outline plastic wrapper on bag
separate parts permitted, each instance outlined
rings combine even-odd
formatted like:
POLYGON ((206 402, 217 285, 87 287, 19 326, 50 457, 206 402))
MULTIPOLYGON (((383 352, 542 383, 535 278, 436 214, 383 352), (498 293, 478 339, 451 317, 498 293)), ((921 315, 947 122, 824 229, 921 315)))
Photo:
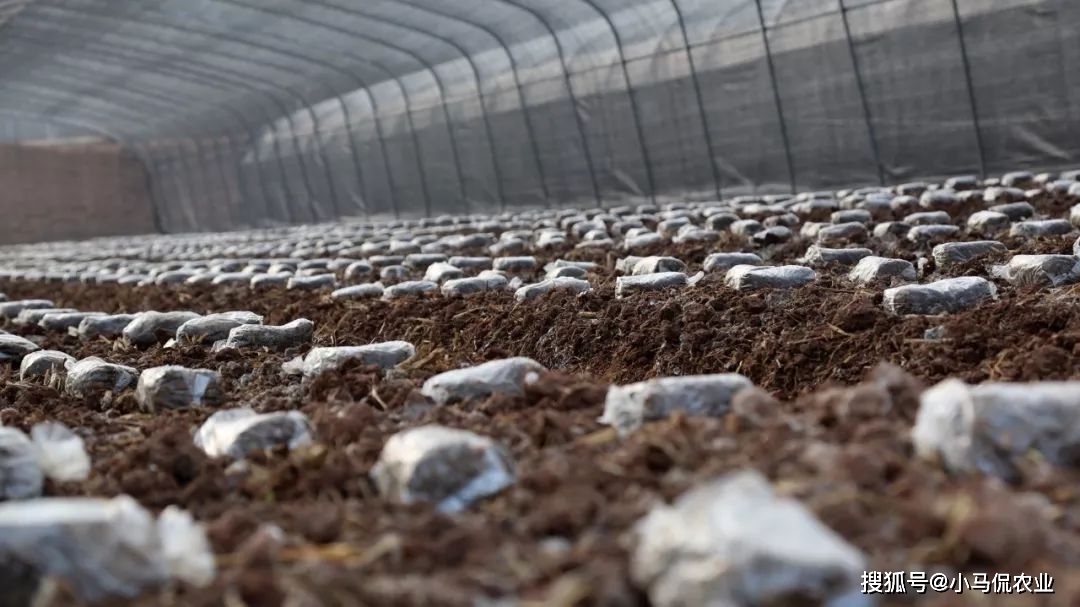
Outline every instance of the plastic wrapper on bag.
POLYGON ((491 257, 481 256, 453 256, 447 260, 450 264, 461 269, 474 271, 481 270, 492 269, 493 262, 491 257))
POLYGON ((615 427, 621 436, 629 435, 646 422, 663 419, 678 411, 694 416, 723 416, 729 411, 734 395, 742 390, 753 387, 753 383, 742 374, 722 374, 670 377, 654 379, 626 385, 610 387, 606 395, 604 412, 599 422, 615 427))
POLYGON ((85 318, 101 317, 107 315, 102 312, 57 312, 45 314, 36 324, 46 331, 53 332, 62 332, 67 333, 69 329, 78 327, 85 318))
POLYGON ((210 457, 230 457, 241 460, 253 452, 283 447, 293 449, 313 443, 311 426, 306 416, 297 411, 279 412, 259 414, 248 407, 217 411, 201 425, 194 438, 194 444, 210 457))
POLYGON ((765 262, 755 253, 725 252, 708 254, 704 262, 703 267, 704 272, 724 272, 738 265, 761 265, 765 262))
POLYGON ((585 279, 588 273, 585 269, 571 266, 565 266, 550 269, 545 271, 545 279, 564 278, 570 278, 585 279))
POLYGON ((85 318, 79 324, 75 333, 81 340, 89 340, 98 338, 113 339, 121 336, 124 329, 136 318, 136 314, 117 314, 85 318))
POLYGON ((869 211, 859 209, 838 210, 831 214, 829 218, 830 222, 834 224, 854 223, 858 223, 866 225, 872 223, 873 217, 869 211))
POLYGON ((309 380, 331 371, 336 371, 348 361, 357 361, 364 366, 376 366, 384 371, 394 367, 412 358, 416 352, 415 348, 411 343, 403 341, 391 341, 358 346, 317 347, 312 349, 303 359, 302 370, 304 377, 309 380))
POLYGON ((991 206, 987 210, 991 212, 1001 213, 1007 216, 1011 222, 1017 222, 1034 216, 1035 210, 1033 206, 1027 202, 1014 202, 991 206))
POLYGON ((494 291, 505 290, 510 282, 503 276, 495 277, 473 277, 448 280, 442 284, 440 291, 444 297, 460 297, 494 291))
POLYGON ((163 585, 171 579, 178 579, 196 585, 207 585, 214 577, 213 557, 202 527, 194 523, 178 524, 177 518, 191 518, 172 507, 157 521, 129 496, 122 495, 112 499, 86 498, 49 498, 0 504, 0 568, 14 567, 24 572, 33 572, 33 577, 58 577, 66 583, 80 601, 97 602, 107 598, 133 598, 146 591, 163 585))
POLYGON ((80 397, 90 397, 97 398, 108 392, 115 394, 135 385, 138 377, 138 371, 131 367, 107 362, 97 357, 91 357, 81 360, 69 367, 65 383, 65 391, 69 394, 80 397))
POLYGON ((383 300, 390 300, 413 296, 420 296, 425 294, 437 292, 439 288, 439 284, 431 281, 422 280, 420 281, 408 281, 399 283, 385 288, 382 297, 383 300))
POLYGON ((615 297, 619 298, 636 293, 666 290, 672 288, 682 288, 691 283, 686 274, 679 272, 663 272, 651 274, 626 276, 616 278, 615 297))
POLYGON ((311 320, 301 318, 280 326, 247 324, 232 328, 226 341, 215 344, 214 349, 231 348, 243 349, 260 348, 267 348, 271 350, 283 350, 303 345, 311 342, 314 332, 314 324, 311 320))
POLYGON ((44 482, 44 474, 40 466, 37 450, 31 439, 18 429, 0 426, 0 501, 30 499, 41 495, 44 482))
POLYGON ((939 243, 956 237, 960 230, 959 226, 951 225, 928 224, 930 225, 914 225, 908 232, 906 237, 908 241, 921 245, 925 245, 935 243, 939 243))
POLYGON ((954 265, 995 254, 1005 253, 1009 250, 1002 242, 987 240, 983 241, 957 242, 940 244, 934 247, 931 253, 938 268, 947 268, 954 265))
POLYGON ((138 314, 135 319, 124 328, 123 336, 126 341, 138 347, 143 348, 174 338, 178 328, 186 322, 199 317, 197 313, 189 311, 179 311, 165 312, 149 311, 138 314))
POLYGON ((227 312, 211 314, 193 319, 186 322, 178 327, 175 336, 177 343, 182 344, 198 344, 211 345, 219 340, 226 339, 233 328, 246 324, 261 324, 264 317, 250 312, 227 312))
POLYGON ((383 295, 384 287, 380 282, 368 283, 340 288, 331 293, 331 299, 338 300, 378 299, 383 295))
POLYGON ((214 274, 210 281, 211 284, 217 286, 235 284, 233 285, 249 284, 254 277, 258 275, 256 272, 248 271, 240 272, 224 272, 214 274))
POLYGON ((835 265, 852 266, 856 265, 862 258, 870 256, 874 253, 870 249, 862 248, 828 248, 817 245, 810 245, 800 262, 812 267, 826 267, 835 265))
POLYGON ((917 278, 917 272, 913 264, 907 260, 887 258, 874 256, 862 257, 848 275, 848 279, 859 285, 870 285, 878 283, 905 282, 914 282, 917 278))
POLYGON ((507 272, 517 272, 532 271, 538 267, 538 263, 534 256, 520 256, 518 257, 498 257, 493 259, 492 269, 507 272))
POLYGON ((395 501, 408 504, 417 502, 430 503, 443 512, 460 512, 477 500, 496 494, 515 482, 512 460, 504 448, 493 440, 467 431, 437 426, 424 426, 399 432, 388 439, 371 474, 380 494, 395 501))
POLYGON ((66 314, 80 312, 76 309, 70 308, 33 308, 23 310, 12 320, 13 324, 21 326, 37 326, 45 316, 52 314, 66 314))
POLYGON ((41 349, 37 344, 19 336, 8 333, 0 333, 0 362, 12 361, 17 362, 21 361, 25 356, 41 349))
POLYGON ((414 270, 427 270, 432 264, 447 262, 447 256, 443 254, 421 253, 407 255, 403 261, 403 265, 414 270))
POLYGON ((633 236, 628 235, 623 241, 622 245, 622 249, 626 251, 635 251, 648 248, 664 242, 663 237, 658 234, 650 232, 650 233, 633 236))
POLYGON ((206 406, 215 406, 221 404, 223 397, 220 374, 215 371, 207 369, 191 369, 180 366, 170 365, 146 369, 140 374, 137 385, 135 395, 141 409, 151 412, 206 406))
POLYGON ((531 376, 536 376, 547 370, 541 364, 529 358, 517 357, 487 362, 479 365, 445 372, 429 378, 422 386, 421 393, 438 405, 444 405, 452 402, 482 399, 495 394, 510 396, 520 396, 524 394, 524 386, 531 376))
POLYGON ((815 271, 808 267, 796 265, 780 266, 761 266, 739 265, 729 269, 725 276, 725 284, 731 288, 741 291, 749 291, 761 289, 790 289, 805 286, 818 278, 815 271))
POLYGON ((62 374, 76 362, 75 358, 63 352, 55 350, 39 350, 26 355, 22 360, 20 366, 20 380, 25 381, 32 378, 44 377, 50 373, 62 374))
POLYGON ((1012 220, 1005 214, 993 211, 985 210, 974 212, 969 216, 967 222, 967 227, 973 233, 992 236, 1002 232, 1008 230, 1012 220))
POLYGON ((765 246, 778 244, 789 241, 793 236, 793 232, 787 226, 773 226, 753 234, 751 239, 756 245, 765 246))
POLYGON ((182 270, 172 270, 157 274, 154 278, 154 284, 159 286, 174 285, 181 284, 198 273, 194 271, 182 270))
POLYGON ((895 241, 906 238, 907 234, 910 230, 912 226, 903 222, 891 221, 877 224, 873 230, 873 237, 883 242, 888 242, 895 241))
POLYGON ((818 229, 814 237, 819 244, 826 246, 836 246, 848 243, 859 243, 864 241, 869 237, 869 232, 867 228, 861 224, 855 223, 845 223, 847 224, 827 225, 818 229))
POLYGON ((588 281, 575 278, 561 277, 549 279, 536 283, 521 286, 515 290, 515 299, 520 302, 529 301, 546 294, 556 291, 568 291, 579 295, 591 290, 591 285, 588 281))
POLYGON ((673 257, 651 256, 640 259, 633 267, 631 271, 631 275, 638 276, 652 274, 674 272, 685 272, 687 268, 686 264, 680 260, 673 257))
POLYGON ((883 307, 891 313, 898 315, 933 315, 955 313, 971 309, 987 301, 997 299, 997 289, 994 284, 981 277, 957 277, 920 285, 907 285, 886 289, 883 296, 883 307))
POLYGON ((1020 480, 1019 461, 1034 450, 1052 464, 1062 466, 1080 466, 1080 382, 996 383, 969 385, 957 379, 948 379, 925 391, 921 396, 912 438, 917 453, 924 457, 940 457, 947 470, 959 473, 976 471, 1012 482, 1020 480))
POLYGON ((615 264, 615 270, 622 274, 632 274, 633 270, 637 263, 641 261, 645 257, 633 256, 628 256, 623 258, 618 259, 615 264))
POLYGON ((345 280, 350 281, 355 281, 373 274, 374 270, 371 264, 365 261, 357 261, 348 265, 345 270, 344 275, 345 280))
POLYGON ((27 299, 14 301, 0 302, 0 318, 7 319, 13 319, 19 315, 24 309, 54 309, 54 301, 43 299, 27 299))
POLYGON ((1056 287, 1080 281, 1080 259, 1073 255, 1016 255, 1010 259, 1007 264, 994 267, 992 271, 995 277, 999 277, 1015 285, 1025 287, 1056 287))
POLYGON ((327 288, 335 288, 337 284, 336 276, 332 274, 320 274, 312 276, 294 276, 289 279, 286 284, 286 288, 290 290, 315 290, 327 288))
POLYGON ((1009 231, 1009 236, 1032 238, 1057 236, 1066 235, 1075 230, 1068 220, 1062 219, 1049 219, 1047 220, 1032 220, 1019 222, 1012 225, 1009 231))
POLYGON ((733 473, 691 489, 671 505, 657 504, 634 528, 636 543, 631 556, 631 578, 648 594, 651 604, 657 607, 682 607, 691 605, 738 606, 804 604, 825 607, 871 607, 875 597, 861 593, 860 581, 867 566, 865 556, 817 519, 797 501, 776 495, 765 478, 753 470, 733 473))
POLYGON ((83 440, 62 423, 54 422, 43 422, 32 427, 30 437, 37 451, 38 463, 43 474, 48 478, 58 482, 74 482, 86 480, 91 472, 91 462, 83 440))
POLYGON ((463 278, 465 277, 465 272, 461 269, 444 262, 436 262, 427 266, 424 277, 424 280, 441 284, 449 280, 463 278))

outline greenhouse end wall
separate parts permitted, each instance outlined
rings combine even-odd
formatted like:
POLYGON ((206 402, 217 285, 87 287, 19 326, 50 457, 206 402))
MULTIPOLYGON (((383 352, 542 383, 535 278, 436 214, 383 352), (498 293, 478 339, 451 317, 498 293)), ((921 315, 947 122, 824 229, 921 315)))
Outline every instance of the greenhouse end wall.
POLYGON ((84 238, 154 232, 155 228, 148 196, 146 177, 139 161, 116 145, 104 143, 58 145, 0 145, 0 236, 0 244, 84 238))

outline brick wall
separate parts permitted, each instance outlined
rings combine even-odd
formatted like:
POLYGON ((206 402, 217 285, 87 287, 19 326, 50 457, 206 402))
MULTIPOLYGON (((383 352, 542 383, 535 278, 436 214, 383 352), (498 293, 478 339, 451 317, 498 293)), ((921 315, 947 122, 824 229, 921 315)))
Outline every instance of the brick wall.
POLYGON ((48 145, 22 145, 0 144, 0 244, 83 238, 153 232, 154 227, 145 174, 137 159, 111 143, 89 142, 82 144, 48 145))

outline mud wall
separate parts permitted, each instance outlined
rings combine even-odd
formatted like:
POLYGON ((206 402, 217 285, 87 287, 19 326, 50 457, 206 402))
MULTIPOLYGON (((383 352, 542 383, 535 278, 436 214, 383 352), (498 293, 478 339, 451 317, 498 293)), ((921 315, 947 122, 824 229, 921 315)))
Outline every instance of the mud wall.
POLYGON ((115 145, 106 143, 80 143, 67 145, 0 144, 0 244, 144 233, 155 231, 144 170, 138 160, 115 145))

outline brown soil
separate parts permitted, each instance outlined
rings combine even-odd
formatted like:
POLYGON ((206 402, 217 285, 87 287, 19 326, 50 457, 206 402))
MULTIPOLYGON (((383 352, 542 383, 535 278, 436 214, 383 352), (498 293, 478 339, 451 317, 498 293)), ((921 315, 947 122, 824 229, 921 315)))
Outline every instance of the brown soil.
MULTIPOLYGON (((870 556, 873 571, 911 571, 911 562, 928 563, 946 572, 1053 573, 1057 594, 1036 597, 946 593, 913 600, 890 597, 885 604, 980 605, 1080 605, 1080 473, 1030 459, 1019 483, 1010 487, 989 479, 949 477, 936 464, 914 459, 908 437, 921 387, 952 375, 968 381, 1080 379, 1080 287, 1051 291, 1018 291, 1003 285, 999 302, 945 318, 893 318, 881 311, 879 290, 855 290, 828 271, 813 286, 788 294, 738 294, 713 275, 683 291, 615 300, 613 272, 606 271, 598 289, 580 298, 556 295, 525 305, 501 294, 452 302, 436 297, 393 302, 336 303, 323 294, 271 290, 254 297, 245 288, 176 288, 0 283, 10 298, 50 297, 59 305, 113 312, 184 309, 202 312, 249 308, 276 324, 304 316, 316 322, 316 345, 345 345, 404 338, 417 346, 419 356, 389 377, 354 366, 305 386, 280 374, 280 363, 301 352, 211 354, 199 348, 134 350, 106 340, 86 344, 67 336, 37 335, 43 346, 144 368, 169 363, 220 370, 226 380, 227 406, 251 406, 259 410, 299 409, 312 418, 319 444, 291 453, 267 453, 252 457, 246 469, 208 459, 191 444, 191 433, 208 411, 141 413, 129 392, 102 403, 78 401, 42 384, 21 382, 8 370, 0 371, 0 420, 25 430, 41 420, 60 420, 84 434, 95 466, 89 481, 48 486, 48 494, 110 496, 126 492, 151 509, 177 503, 207 523, 222 571, 210 589, 170 588, 141 599, 140 605, 474 605, 479 597, 521 597, 527 605, 648 605, 628 577, 629 528, 658 499, 668 499, 717 474, 747 466, 758 469, 870 556), (425 422, 467 428, 502 441, 517 461, 518 484, 460 515, 444 516, 425 506, 400 506, 380 499, 367 475, 388 435, 425 422), (760 394, 748 409, 759 411, 716 419, 675 417, 620 440, 599 423, 606 384, 662 376, 725 371, 742 372, 779 401, 760 394), (520 399, 494 398, 477 403, 432 409, 416 392, 423 380, 446 369, 512 355, 530 356, 554 370, 520 399), (941 326, 945 331, 939 340, 924 339, 925 330, 941 326), (286 532, 281 543, 264 526, 272 523, 286 532)), ((1064 238, 1029 244, 1009 243, 1016 252, 1055 252, 1072 247, 1064 238)), ((674 253, 695 268, 714 247, 682 248, 674 253)), ((802 244, 776 250, 774 259, 785 260, 802 244)), ((611 268, 615 255, 587 254, 611 268)), ((74 604, 62 591, 53 605, 74 604)))

